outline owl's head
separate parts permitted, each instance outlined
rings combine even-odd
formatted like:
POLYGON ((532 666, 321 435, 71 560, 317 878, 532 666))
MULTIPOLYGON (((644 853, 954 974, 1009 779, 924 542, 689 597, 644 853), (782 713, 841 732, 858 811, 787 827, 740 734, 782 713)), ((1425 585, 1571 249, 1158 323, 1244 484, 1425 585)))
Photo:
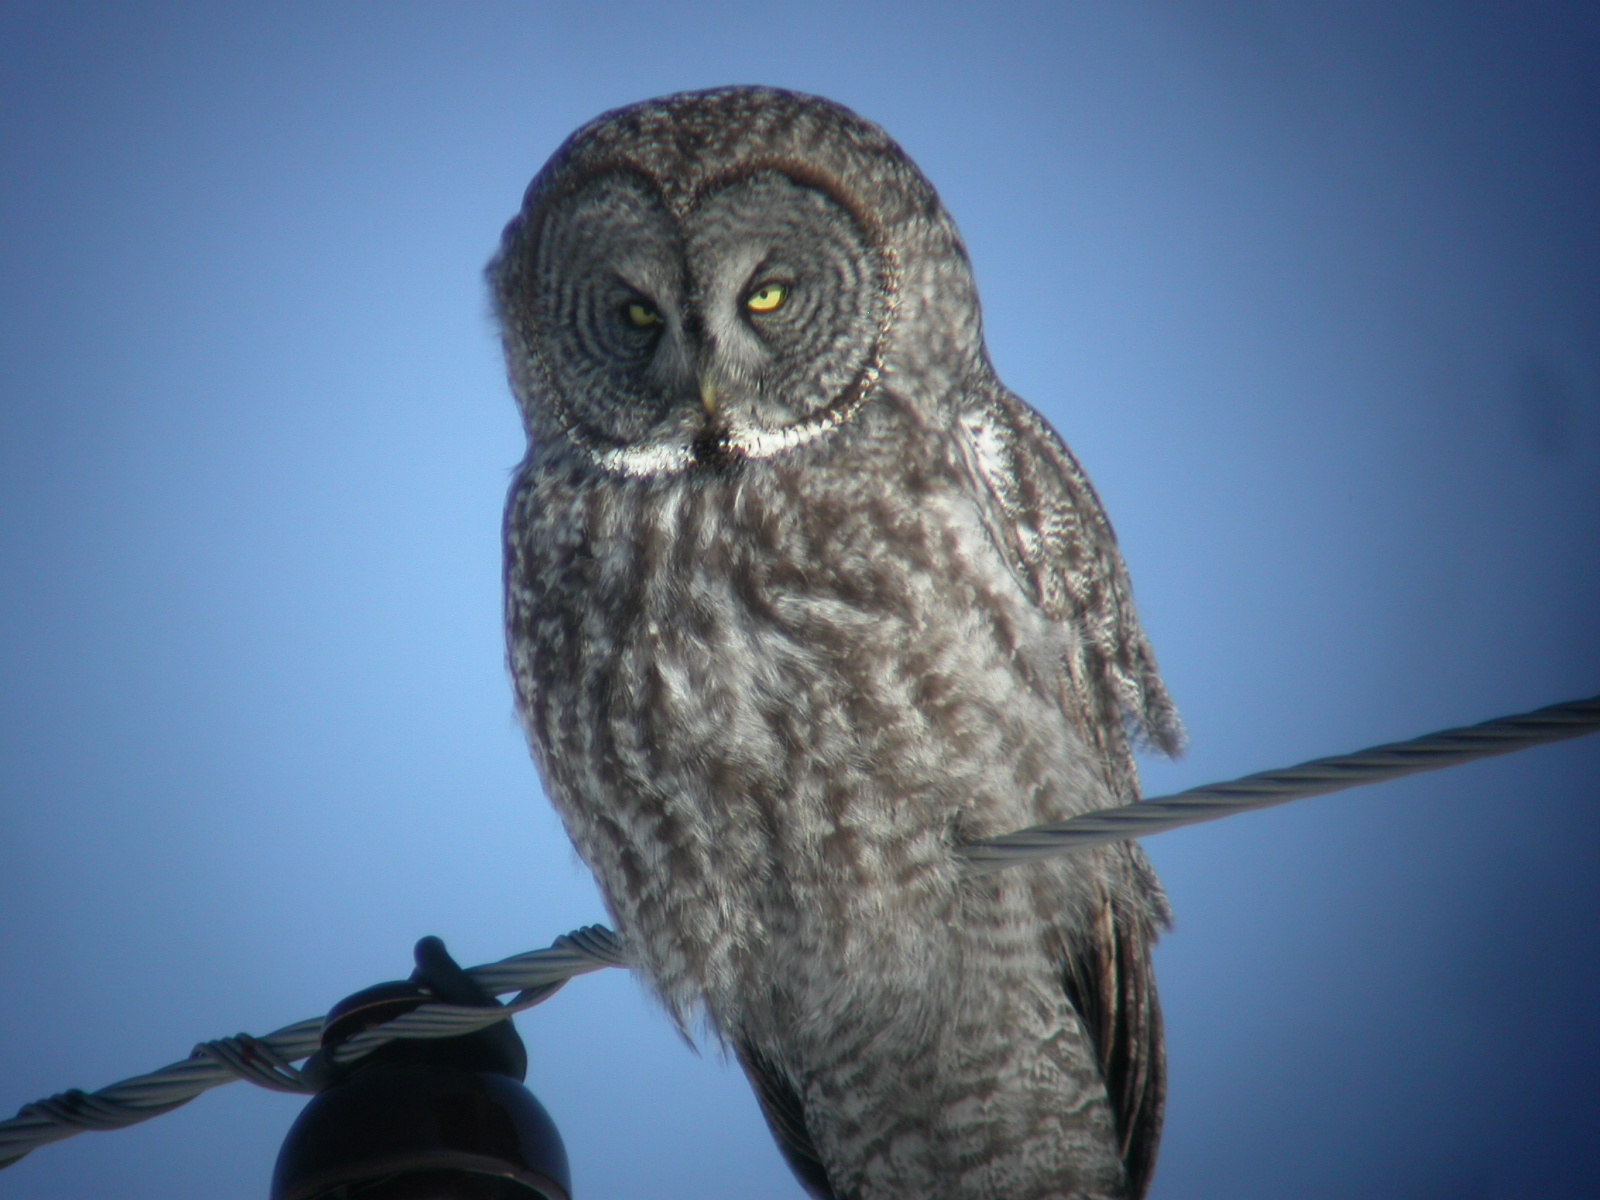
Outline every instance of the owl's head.
POLYGON ((953 386, 982 356, 978 309, 965 253, 931 186, 883 131, 830 101, 771 89, 735 88, 666 97, 606 114, 573 134, 534 180, 489 269, 513 384, 531 440, 569 442, 606 469, 647 476, 733 460, 766 458, 804 446, 847 424, 913 361, 921 394, 953 386))

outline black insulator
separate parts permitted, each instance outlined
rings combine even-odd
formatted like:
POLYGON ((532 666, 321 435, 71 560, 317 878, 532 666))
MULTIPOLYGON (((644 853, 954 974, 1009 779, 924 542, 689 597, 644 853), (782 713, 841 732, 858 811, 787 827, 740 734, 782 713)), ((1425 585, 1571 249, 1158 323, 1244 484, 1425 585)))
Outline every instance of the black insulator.
POLYGON ((273 1178, 270 1200, 570 1200, 570 1180, 564 1147, 551 1117, 521 1082, 526 1072, 526 1050, 509 1020, 457 1038, 393 1041, 348 1066, 333 1066, 333 1049, 358 1033, 433 1000, 474 1006, 496 1004, 450 958, 437 938, 425 938, 417 947, 418 970, 411 980, 377 985, 345 999, 328 1014, 319 1053, 306 1065, 309 1074, 326 1082, 294 1123, 281 1148, 273 1178))

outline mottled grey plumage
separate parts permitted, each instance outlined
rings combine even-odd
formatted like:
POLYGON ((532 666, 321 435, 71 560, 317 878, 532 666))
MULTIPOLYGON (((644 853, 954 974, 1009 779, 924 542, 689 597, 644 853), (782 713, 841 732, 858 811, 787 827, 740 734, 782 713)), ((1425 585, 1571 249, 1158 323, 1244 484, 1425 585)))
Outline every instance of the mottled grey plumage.
POLYGON ((967 254, 929 183, 882 131, 829 101, 765 89, 729 89, 656 100, 602 116, 570 137, 535 179, 490 268, 511 378, 530 440, 508 500, 505 531, 508 646, 517 703, 548 792, 645 975, 680 1024, 701 1013, 740 1058, 788 1161, 814 1195, 867 1200, 1142 1196, 1162 1120, 1163 1058, 1148 948, 1168 917, 1163 895, 1139 849, 1125 844, 980 877, 951 855, 956 844, 1136 798, 1130 735, 1174 751, 1181 732, 1136 619, 1114 537, 1088 480, 1046 422, 998 382, 987 359, 967 254))

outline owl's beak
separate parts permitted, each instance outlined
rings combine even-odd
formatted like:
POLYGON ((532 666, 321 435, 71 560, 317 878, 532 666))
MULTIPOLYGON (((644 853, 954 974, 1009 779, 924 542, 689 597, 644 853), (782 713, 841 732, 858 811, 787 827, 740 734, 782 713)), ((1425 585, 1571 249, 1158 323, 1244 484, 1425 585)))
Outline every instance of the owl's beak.
POLYGON ((702 374, 699 384, 699 392, 702 405, 708 417, 715 417, 717 408, 717 398, 715 385, 708 376, 702 374))

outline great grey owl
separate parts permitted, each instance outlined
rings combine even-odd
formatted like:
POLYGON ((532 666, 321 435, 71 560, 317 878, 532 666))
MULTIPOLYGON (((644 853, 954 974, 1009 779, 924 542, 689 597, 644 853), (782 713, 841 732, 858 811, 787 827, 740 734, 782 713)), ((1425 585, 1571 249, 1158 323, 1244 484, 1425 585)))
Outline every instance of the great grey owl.
POLYGON ((535 178, 489 269, 511 380, 529 440, 504 517, 506 626, 516 702, 546 788, 640 969, 681 1027, 700 1017, 739 1058, 786 1160, 813 1196, 876 1200, 1142 1196, 1149 1182, 1162 1115, 1165 1064, 1148 952, 1168 909, 1145 857, 1129 843, 980 876, 952 853, 958 843, 1137 799, 1132 743, 1176 750, 1181 729, 1136 618, 1113 532, 1083 471, 1044 419, 999 383, 987 358, 967 252, 931 185, 883 131, 834 103, 784 91, 739 87, 663 98, 605 114, 572 135, 535 178))

